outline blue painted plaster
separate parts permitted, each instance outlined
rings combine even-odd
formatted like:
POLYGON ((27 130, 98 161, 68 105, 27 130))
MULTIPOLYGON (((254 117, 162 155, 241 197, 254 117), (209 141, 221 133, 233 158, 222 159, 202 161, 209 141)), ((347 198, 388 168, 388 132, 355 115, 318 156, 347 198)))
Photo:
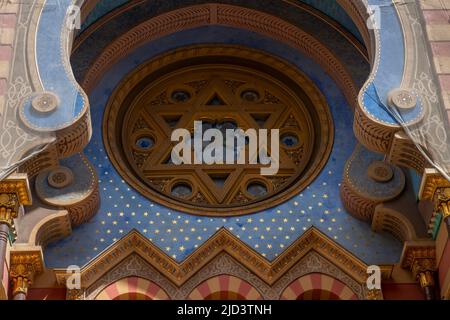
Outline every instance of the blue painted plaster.
MULTIPOLYGON (((405 49, 404 38, 402 28, 396 8, 392 0, 369 0, 369 5, 380 6, 380 19, 379 24, 380 28, 377 32, 377 48, 376 61, 373 67, 372 79, 364 89, 363 102, 365 111, 378 121, 388 124, 398 124, 387 108, 389 94, 391 90, 401 87, 405 64, 405 49)), ((416 107, 410 110, 404 110, 400 112, 404 122, 408 123, 419 120, 424 110, 421 102, 419 101, 416 107)))
MULTIPOLYGON (((312 0, 298 0, 298 2, 304 3, 320 11, 339 23, 358 39, 363 44, 363 40, 361 34, 351 18, 336 1, 312 0)), ((97 3, 93 10, 89 13, 84 22, 80 31, 83 31, 90 26, 103 17, 117 8, 129 2, 129 0, 102 0, 97 3)))
POLYGON ((102 205, 98 213, 90 222, 75 229, 70 237, 49 246, 45 251, 46 262, 49 267, 63 267, 73 264, 82 266, 106 248, 133 229, 137 230, 177 261, 182 261, 223 226, 269 260, 275 259, 311 226, 316 227, 367 263, 394 263, 398 261, 402 249, 401 244, 389 235, 373 233, 368 224, 354 219, 344 210, 339 195, 339 188, 345 162, 350 156, 356 144, 352 128, 353 114, 342 93, 326 73, 310 59, 292 48, 255 33, 225 27, 211 26, 176 33, 142 46, 126 58, 120 61, 108 71, 90 96, 93 127, 93 138, 84 152, 98 171, 102 205), (326 97, 334 119, 336 139, 330 158, 325 168, 310 186, 288 201, 266 211, 246 216, 226 218, 215 218, 199 217, 169 209, 145 198, 129 186, 119 175, 110 162, 103 146, 101 129, 104 109, 110 96, 121 80, 135 68, 149 59, 172 49, 194 44, 217 43, 219 38, 222 43, 243 45, 263 50, 283 58, 299 68, 316 84, 326 97))
POLYGON ((60 104, 55 111, 47 113, 41 113, 35 112, 31 105, 30 99, 25 101, 22 111, 22 117, 29 123, 31 127, 41 130, 52 131, 66 127, 74 122, 74 120, 80 117, 86 105, 74 79, 69 62, 67 53, 64 49, 67 45, 67 39, 63 36, 67 33, 63 32, 66 27, 65 19, 67 8, 72 2, 71 0, 48 0, 44 6, 39 20, 36 38, 36 60, 38 68, 40 80, 45 91, 50 91, 56 94, 60 100, 60 104))
MULTIPOLYGON (((67 6, 72 2, 68 0, 50 0, 45 3, 39 22, 36 51, 40 78, 45 89, 55 93, 62 99, 62 104, 56 111, 43 115, 32 111, 29 100, 25 102, 23 116, 33 127, 49 131, 62 128, 73 122, 80 114, 86 105, 76 86, 63 49, 66 44, 63 38, 64 19, 67 6)), ((369 4, 381 6, 381 28, 378 32, 377 55, 378 59, 374 68, 373 79, 364 92, 363 98, 365 111, 379 121, 391 124, 397 123, 385 108, 389 91, 400 86, 403 75, 405 51, 402 29, 395 6, 391 0, 370 0, 369 4)), ((406 111, 402 115, 406 123, 411 122, 419 118, 424 110, 420 101, 415 109, 406 111)))

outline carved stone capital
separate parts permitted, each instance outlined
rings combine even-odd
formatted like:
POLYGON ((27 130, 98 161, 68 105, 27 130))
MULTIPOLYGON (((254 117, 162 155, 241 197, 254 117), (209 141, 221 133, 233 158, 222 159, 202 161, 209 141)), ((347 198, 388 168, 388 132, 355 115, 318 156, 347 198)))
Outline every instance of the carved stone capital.
POLYGON ((13 221, 16 217, 17 218, 19 206, 19 202, 16 194, 14 193, 4 193, 0 194, 0 224, 5 224, 9 226, 11 229, 13 226, 13 221))
POLYGON ((27 176, 20 174, 15 174, 5 179, 0 181, 0 223, 7 224, 11 229, 13 226, 13 222, 16 217, 17 219, 18 212, 20 205, 31 205, 31 196, 27 176))
POLYGON ((66 300, 84 300, 84 290, 78 289, 67 289, 66 296, 66 300))
POLYGON ((366 296, 367 300, 383 300, 383 298, 382 291, 380 290, 375 289, 367 291, 366 296))
POLYGON ((431 267, 435 264, 435 261, 430 259, 422 259, 420 260, 416 260, 412 268, 412 272, 414 276, 419 282, 422 288, 430 287, 434 287, 435 283, 434 282, 434 274, 435 268, 431 267))
POLYGON ((422 200, 434 201, 435 197, 436 191, 441 188, 450 188, 450 181, 446 180, 443 176, 434 169, 427 168, 424 172, 419 193, 419 199, 422 200))
POLYGON ((32 201, 27 175, 25 174, 14 174, 9 176, 9 177, 5 179, 0 181, 0 194, 15 194, 17 198, 18 203, 21 205, 31 205, 32 201))
POLYGON ((430 287, 434 287, 434 273, 436 270, 436 250, 434 244, 427 242, 426 243, 406 244, 403 254, 401 263, 403 268, 410 270, 413 276, 420 284, 422 288, 430 287))
POLYGON ((440 188, 436 190, 435 197, 435 211, 440 212, 441 212, 444 220, 447 220, 450 216, 450 187, 446 188, 440 188))
POLYGON ((17 294, 22 293, 26 295, 28 287, 31 285, 33 280, 36 275, 43 272, 44 266, 42 252, 40 248, 33 248, 33 250, 28 250, 18 249, 14 250, 14 247, 11 253, 10 278, 12 283, 12 293, 14 297, 17 294))

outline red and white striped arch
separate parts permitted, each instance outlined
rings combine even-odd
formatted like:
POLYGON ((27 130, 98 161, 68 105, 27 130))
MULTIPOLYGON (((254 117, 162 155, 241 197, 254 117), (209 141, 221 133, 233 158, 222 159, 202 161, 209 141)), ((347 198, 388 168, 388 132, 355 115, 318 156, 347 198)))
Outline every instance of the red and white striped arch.
POLYGON ((170 300, 170 299, 166 292, 160 287, 154 283, 148 280, 142 278, 136 277, 128 277, 120 280, 111 284, 107 287, 98 295, 97 294, 96 300, 170 300))
POLYGON ((281 300, 312 299, 331 300, 329 299, 350 300, 356 300, 358 299, 356 295, 347 285, 336 279, 327 275, 319 273, 313 273, 304 276, 292 282, 283 292, 280 297, 281 300))
POLYGON ((204 299, 215 300, 262 300, 263 298, 257 290, 247 282, 239 278, 228 275, 220 275, 207 280, 193 290, 187 298, 191 300, 206 300, 204 299))

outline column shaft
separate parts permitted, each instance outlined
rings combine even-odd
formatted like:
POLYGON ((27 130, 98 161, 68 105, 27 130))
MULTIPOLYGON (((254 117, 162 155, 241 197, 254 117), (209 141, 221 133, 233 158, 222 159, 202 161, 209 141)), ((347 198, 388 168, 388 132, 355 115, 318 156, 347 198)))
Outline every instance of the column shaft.
POLYGON ((6 255, 6 251, 8 242, 9 234, 9 227, 8 225, 4 223, 0 223, 0 281, 2 281, 4 272, 4 267, 6 255))

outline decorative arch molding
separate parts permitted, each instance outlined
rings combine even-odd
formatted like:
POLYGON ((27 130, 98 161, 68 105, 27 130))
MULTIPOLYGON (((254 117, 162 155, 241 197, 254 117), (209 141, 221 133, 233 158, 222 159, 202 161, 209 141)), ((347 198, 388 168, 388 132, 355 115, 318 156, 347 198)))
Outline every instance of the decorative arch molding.
POLYGON ((213 277, 203 282, 188 295, 188 300, 262 300, 263 298, 256 288, 255 288, 246 281, 237 277, 229 275, 222 275, 213 277))
POLYGON ((81 291, 73 290, 68 290, 67 297, 70 300, 78 299, 93 300, 109 286, 123 279, 136 277, 148 280, 158 287, 163 288, 164 292, 168 295, 169 299, 176 299, 176 286, 159 272, 156 268, 149 264, 139 255, 135 253, 132 253, 123 259, 114 266, 93 283, 81 291))
POLYGON ((120 262, 89 287, 77 292, 76 290, 68 290, 68 299, 75 299, 92 300, 96 297, 110 285, 124 278, 137 277, 150 280, 160 287, 164 289, 171 299, 178 300, 186 300, 190 294, 203 283, 209 279, 225 275, 234 277, 245 281, 257 290, 265 300, 272 300, 279 299, 281 294, 292 282, 309 274, 314 273, 319 273, 324 274, 343 283, 348 287, 357 295, 358 299, 368 299, 370 293, 365 288, 365 282, 360 283, 348 275, 346 273, 316 252, 311 252, 303 258, 288 272, 283 275, 282 278, 272 285, 266 283, 248 269, 242 266, 238 261, 227 254, 223 253, 216 257, 186 282, 179 287, 175 285, 146 261, 139 254, 131 254, 120 262))
POLYGON ((376 49, 374 45, 374 34, 367 27, 367 22, 369 15, 366 7, 367 1, 340 0, 339 0, 336 0, 337 2, 343 9, 352 19, 359 31, 363 39, 365 45, 367 49, 370 61, 373 61, 376 49))
MULTIPOLYGON (((81 269, 82 289, 79 293, 68 291, 68 298, 92 299, 107 286, 124 277, 135 276, 150 279, 165 290, 172 299, 184 299, 205 280, 225 274, 243 279, 257 289, 265 299, 278 299, 281 293, 292 281, 307 274, 321 272, 344 283, 356 293, 359 299, 367 298, 369 294, 364 285, 367 278, 367 265, 362 262, 328 238, 315 228, 311 228, 299 239, 295 242, 278 258, 273 263, 266 260, 226 230, 222 228, 202 246, 181 263, 176 263, 147 239, 134 230, 81 269)), ((64 269, 54 271, 61 286, 66 282, 67 274, 64 269)), ((386 279, 390 278, 392 266, 382 266, 382 276, 386 279)))
MULTIPOLYGON (((367 4, 378 4, 378 0, 360 1, 340 0, 339 4, 352 18, 362 34, 367 46, 371 45, 371 50, 373 57, 373 69, 371 75, 358 99, 357 90, 348 72, 331 52, 323 45, 314 38, 297 28, 282 20, 255 10, 220 4, 212 4, 195 6, 172 11, 154 18, 137 27, 118 39, 114 48, 110 46, 94 65, 85 81, 86 87, 90 87, 98 75, 102 73, 103 64, 107 64, 111 57, 120 57, 128 48, 120 39, 131 42, 131 46, 141 44, 137 38, 142 37, 139 32, 144 34, 143 38, 147 41, 179 30, 209 24, 218 24, 247 29, 273 37, 298 48, 316 59, 326 71, 333 75, 337 83, 341 84, 346 97, 354 106, 358 105, 361 115, 354 120, 360 124, 355 130, 357 137, 371 150, 387 152, 394 134, 400 127, 394 123, 378 105, 364 106, 367 99, 367 91, 376 79, 383 78, 379 70, 389 71, 385 62, 394 60, 401 62, 411 57, 411 50, 407 46, 406 54, 401 50, 392 56, 386 45, 381 46, 386 37, 386 30, 372 32, 367 29, 367 4)), ((64 75, 63 79, 55 79, 60 83, 64 81, 77 93, 75 97, 81 111, 76 114, 66 123, 55 123, 53 128, 65 128, 77 121, 88 107, 88 102, 82 90, 74 80, 69 62, 69 51, 73 34, 68 31, 58 34, 55 27, 55 39, 59 39, 58 44, 62 49, 58 57, 61 61, 61 71, 57 73, 64 75)), ((395 5, 384 9, 383 13, 396 22, 391 33, 405 38, 411 43, 411 30, 402 30, 402 23, 407 12, 395 5)), ((33 61, 37 61, 37 71, 32 78, 35 80, 41 76, 44 90, 50 88, 55 84, 55 80, 46 76, 42 71, 43 66, 40 57, 56 51, 54 42, 51 46, 33 51, 33 61)), ((386 100, 385 88, 394 88, 399 86, 403 83, 412 84, 411 75, 420 71, 421 66, 415 66, 405 71, 408 75, 403 75, 403 81, 391 81, 382 86, 380 101, 386 100)), ((61 25, 67 22, 66 8, 60 8, 54 21, 61 25)), ((50 18, 44 10, 41 17, 37 16, 37 22, 50 18)), ((36 31, 38 35, 45 31, 38 27, 36 31)), ((81 5, 85 1, 77 0, 74 4, 81 5)), ((75 101, 67 101, 68 106, 75 101)), ((397 43, 404 42, 402 37, 397 43)), ((37 12, 42 12, 37 8, 33 8, 37 12)), ((421 110, 417 116, 422 115, 422 105, 421 110)))
POLYGON ((154 283, 146 279, 138 277, 127 277, 117 281, 113 283, 108 286, 96 296, 95 300, 168 300, 170 299, 166 292, 160 287, 154 283))
POLYGON ((283 291, 280 297, 280 300, 293 300, 301 298, 304 295, 312 291, 319 290, 323 292, 330 293, 329 296, 337 297, 340 300, 357 300, 358 298, 356 294, 350 288, 340 281, 327 275, 320 273, 311 273, 295 280, 283 291))
MULTIPOLYGON (((371 38, 372 34, 368 30, 366 22, 368 17, 368 14, 365 5, 362 1, 342 0, 337 0, 337 2, 353 21, 361 34, 364 42, 367 48, 370 48, 372 45, 371 38)), ((95 8, 102 0, 92 0, 88 1, 84 0, 78 0, 78 4, 80 5, 81 9, 81 24, 85 21, 87 17, 95 8)), ((104 16, 109 16, 116 15, 133 7, 142 2, 147 0, 141 0, 131 3, 127 3, 116 8, 109 12, 104 16)), ((302 3, 298 3, 291 0, 282 0, 295 5, 299 5, 304 6, 302 3)), ((314 8, 315 12, 316 10, 322 12, 314 8)), ((371 54, 369 49, 369 55, 371 54)))
MULTIPOLYGON (((182 8, 159 15, 135 27, 116 39, 105 48, 88 69, 82 81, 82 86, 87 92, 91 91, 104 73, 115 63, 141 45, 179 31, 191 29, 207 25, 218 25, 243 29, 258 33, 287 44, 297 49, 313 59, 331 76, 340 87, 350 104, 355 110, 354 132, 359 141, 372 151, 387 153, 395 135, 401 128, 388 114, 383 108, 371 100, 375 86, 386 71, 385 60, 393 59, 385 51, 382 58, 381 47, 383 34, 379 31, 373 32, 368 30, 366 23, 367 14, 366 3, 355 4, 341 1, 340 5, 348 11, 360 30, 366 43, 372 56, 372 68, 371 73, 360 93, 348 70, 335 54, 313 36, 280 18, 252 9, 223 4, 205 4, 182 8)), ((395 9, 389 13, 390 19, 395 19, 397 14, 395 9)), ((400 82, 383 85, 395 88, 400 86, 400 82)), ((386 103, 384 88, 379 103, 386 103)), ((423 110, 422 105, 416 108, 423 110)), ((402 60, 405 55, 400 53, 402 60)))
POLYGON ((88 1, 82 0, 78 0, 78 5, 80 5, 81 11, 81 23, 84 23, 86 19, 89 15, 102 0, 92 0, 88 1))
POLYGON ((262 34, 292 46, 317 61, 334 79, 340 86, 350 104, 354 107, 357 100, 358 91, 353 80, 343 64, 337 59, 329 49, 308 33, 279 18, 259 11, 236 6, 220 4, 209 4, 188 7, 172 11, 153 18, 137 26, 118 38, 108 46, 89 68, 82 82, 82 87, 89 93, 101 77, 112 65, 141 45, 145 43, 179 31, 209 25, 220 25, 244 29, 262 34))

